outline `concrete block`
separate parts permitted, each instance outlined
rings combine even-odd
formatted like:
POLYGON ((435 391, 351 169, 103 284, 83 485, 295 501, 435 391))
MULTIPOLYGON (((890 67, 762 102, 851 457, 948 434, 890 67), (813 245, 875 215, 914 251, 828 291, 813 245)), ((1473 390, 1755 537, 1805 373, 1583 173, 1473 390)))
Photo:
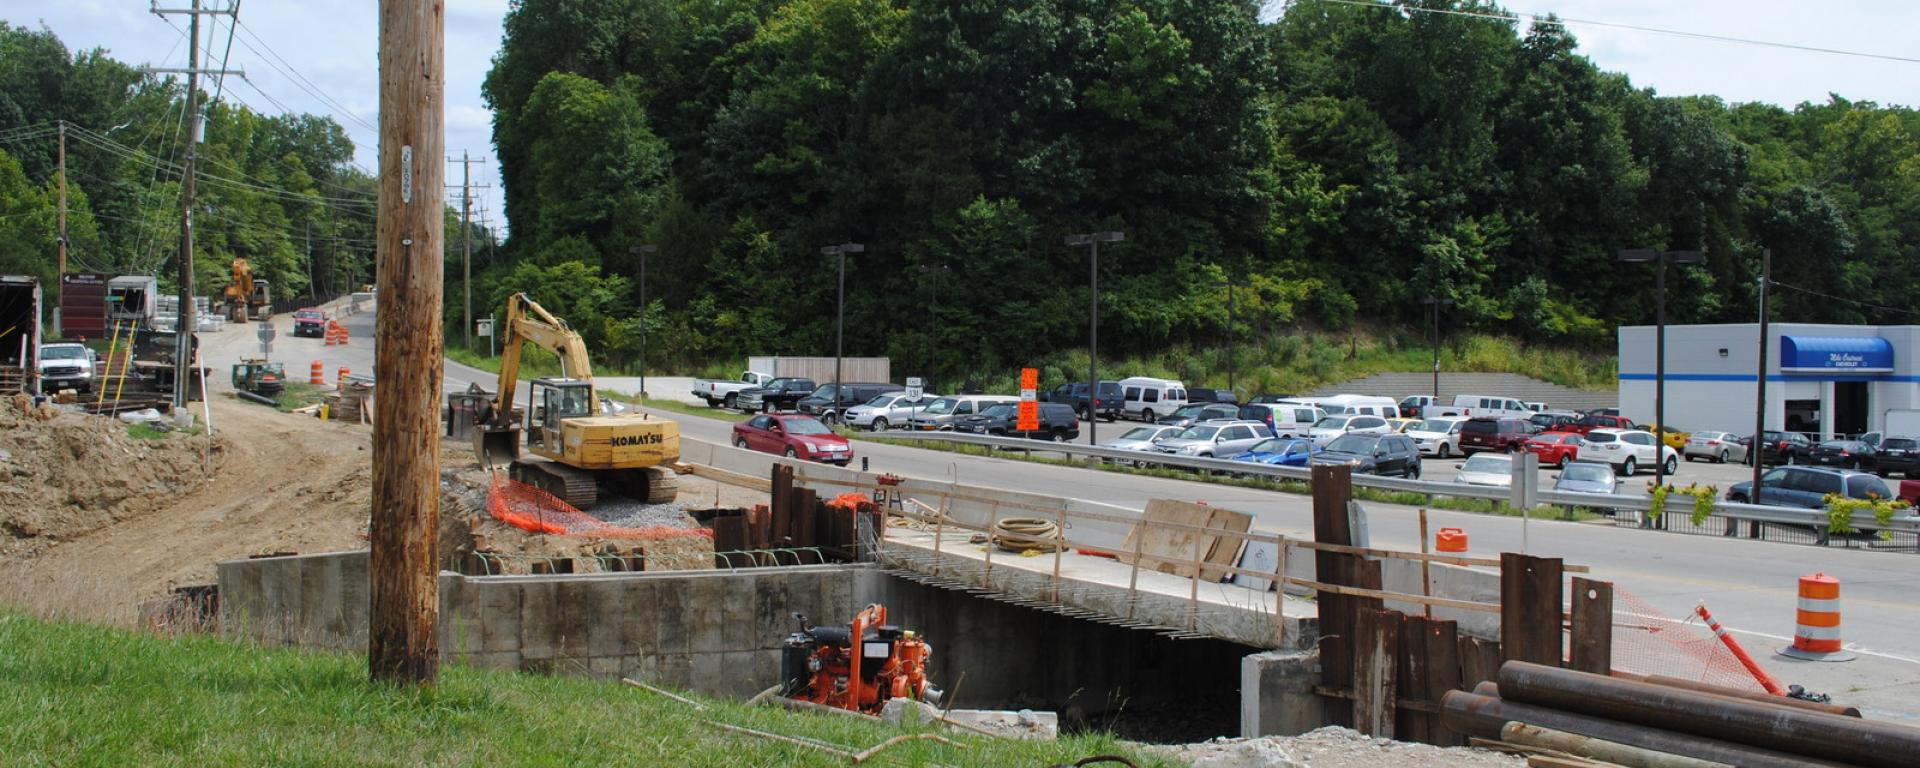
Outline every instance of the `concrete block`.
POLYGON ((685 653, 666 653, 658 655, 654 669, 647 679, 650 683, 668 688, 685 689, 689 688, 693 677, 693 669, 695 654, 685 653))
POLYGON ((450 660, 468 666, 478 668, 506 670, 516 670, 521 668, 522 660, 518 652, 481 652, 464 654, 450 660))
POLYGON ((622 657, 616 656, 595 656, 588 659, 588 671, 592 678, 602 680, 616 680, 619 676, 622 663, 622 657))
POLYGON ((593 657, 615 657, 625 652, 624 637, 626 618, 633 613, 629 603, 631 591, 627 586, 628 579, 591 581, 581 585, 588 612, 586 620, 586 652, 593 657))
POLYGON ((629 655, 655 652, 659 647, 660 625, 663 615, 659 601, 659 580, 650 578, 629 578, 618 581, 622 588, 621 604, 624 612, 612 617, 617 629, 617 636, 621 654, 629 655))
POLYGON ((724 603, 727 597, 727 577, 717 575, 694 577, 688 580, 689 600, 683 607, 683 614, 687 619, 690 633, 691 651, 698 653, 707 653, 725 650, 723 643, 725 614, 724 603))
POLYGON ((490 653, 507 652, 519 653, 522 648, 523 591, 513 584, 492 579, 476 579, 468 581, 467 603, 473 606, 479 633, 479 650, 490 653))
POLYGON ((742 651, 765 647, 767 642, 762 625, 757 584, 766 578, 765 574, 742 573, 720 579, 725 588, 721 605, 720 628, 720 644, 714 650, 742 651))
POLYGON ((589 629, 598 607, 594 602, 596 582, 583 580, 569 580, 556 583, 554 591, 556 603, 553 615, 555 624, 551 627, 556 658, 582 659, 591 655, 589 647, 589 629))
POLYGON ((744 699, 775 683, 777 675, 763 678, 759 676, 761 656, 771 656, 777 660, 778 651, 732 651, 721 654, 721 666, 718 691, 721 695, 744 699))
POLYGON ((558 635, 563 630, 557 602, 557 587, 553 582, 516 579, 507 583, 517 587, 521 599, 519 651, 525 659, 553 659, 558 653, 558 635))
POLYGON ((695 652, 691 659, 691 676, 685 685, 687 689, 718 697, 728 695, 729 691, 726 667, 729 654, 695 652))
POLYGON ((655 582, 657 602, 655 617, 658 638, 656 649, 660 654, 684 654, 690 650, 693 632, 688 607, 691 600, 691 587, 688 579, 663 579, 655 582))
POLYGON ((1241 660, 1241 736, 1247 738, 1272 735, 1296 736, 1324 725, 1321 699, 1312 690, 1319 678, 1318 652, 1268 652, 1248 655, 1241 660))

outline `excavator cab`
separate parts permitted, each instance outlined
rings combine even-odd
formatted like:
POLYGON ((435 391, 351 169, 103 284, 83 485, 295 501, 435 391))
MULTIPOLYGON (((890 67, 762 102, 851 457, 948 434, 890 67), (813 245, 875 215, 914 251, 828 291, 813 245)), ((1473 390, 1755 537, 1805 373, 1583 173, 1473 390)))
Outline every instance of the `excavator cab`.
POLYGON ((560 451, 561 427, 563 420, 593 415, 594 392, 591 383, 579 380, 542 378, 531 382, 529 397, 532 414, 528 431, 528 443, 555 452, 560 451))

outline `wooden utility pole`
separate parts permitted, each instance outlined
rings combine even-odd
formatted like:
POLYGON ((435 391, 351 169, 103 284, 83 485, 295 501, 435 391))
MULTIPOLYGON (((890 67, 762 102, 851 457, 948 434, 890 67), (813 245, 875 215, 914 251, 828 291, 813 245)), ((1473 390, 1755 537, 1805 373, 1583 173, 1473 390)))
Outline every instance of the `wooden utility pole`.
POLYGON ((461 163, 463 168, 462 181, 460 186, 462 203, 461 216, 461 235, 463 275, 463 305, 461 317, 463 346, 470 349, 472 328, 471 285, 471 246, 470 242, 471 216, 471 194, 474 186, 471 182, 470 173, 471 165, 476 162, 485 163, 484 159, 472 159, 467 151, 463 150, 462 156, 458 159, 449 158, 449 161, 461 163))
POLYGON ((377 242, 376 396, 373 441, 369 666, 372 679, 404 684, 430 684, 437 680, 439 463, 438 412, 442 372, 442 317, 444 214, 444 0, 379 0, 380 143, 377 242))
POLYGON ((191 387, 194 355, 195 309, 192 302, 194 287, 193 216, 196 182, 197 149, 203 129, 199 95, 199 76, 205 74, 228 75, 245 73, 226 70, 202 70, 198 61, 200 22, 202 15, 231 15, 238 12, 234 9, 202 9, 201 0, 192 0, 189 8, 162 8, 155 5, 149 11, 160 16, 187 14, 190 20, 188 68, 183 69, 148 67, 142 71, 159 74, 178 73, 187 75, 186 109, 188 118, 187 145, 182 166, 181 239, 178 260, 179 301, 176 330, 173 406, 177 409, 186 408, 191 387))
MULTIPOLYGON (((64 120, 58 122, 57 180, 58 198, 57 276, 64 276, 67 271, 68 244, 67 239, 67 210, 68 204, 66 162, 66 126, 64 120)), ((56 303, 64 298, 56 292, 56 303)))

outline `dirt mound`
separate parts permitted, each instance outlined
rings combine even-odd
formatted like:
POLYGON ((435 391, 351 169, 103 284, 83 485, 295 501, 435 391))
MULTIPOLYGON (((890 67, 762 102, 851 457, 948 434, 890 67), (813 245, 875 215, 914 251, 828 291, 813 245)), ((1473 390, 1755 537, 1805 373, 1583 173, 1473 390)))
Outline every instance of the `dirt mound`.
POLYGON ((204 485, 210 470, 217 470, 229 445, 218 437, 208 446, 204 437, 174 433, 151 439, 130 437, 127 424, 115 418, 67 411, 49 406, 35 407, 19 399, 0 400, 0 500, 0 554, 15 555, 56 541, 72 539, 163 507, 180 494, 204 485), (204 449, 208 466, 202 467, 204 449))

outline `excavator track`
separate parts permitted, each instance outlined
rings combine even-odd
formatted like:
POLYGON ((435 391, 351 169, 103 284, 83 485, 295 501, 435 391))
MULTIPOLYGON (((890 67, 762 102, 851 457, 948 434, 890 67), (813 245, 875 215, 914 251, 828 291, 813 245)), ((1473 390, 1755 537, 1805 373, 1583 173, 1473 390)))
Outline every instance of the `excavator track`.
POLYGON ((537 487, 581 510, 587 510, 596 506, 598 498, 598 486, 593 474, 549 461, 537 461, 519 460, 511 465, 510 478, 537 487))
POLYGON ((639 469, 618 470, 613 474, 611 486, 626 496, 650 504, 665 504, 675 501, 679 489, 677 475, 666 467, 648 467, 639 469))

